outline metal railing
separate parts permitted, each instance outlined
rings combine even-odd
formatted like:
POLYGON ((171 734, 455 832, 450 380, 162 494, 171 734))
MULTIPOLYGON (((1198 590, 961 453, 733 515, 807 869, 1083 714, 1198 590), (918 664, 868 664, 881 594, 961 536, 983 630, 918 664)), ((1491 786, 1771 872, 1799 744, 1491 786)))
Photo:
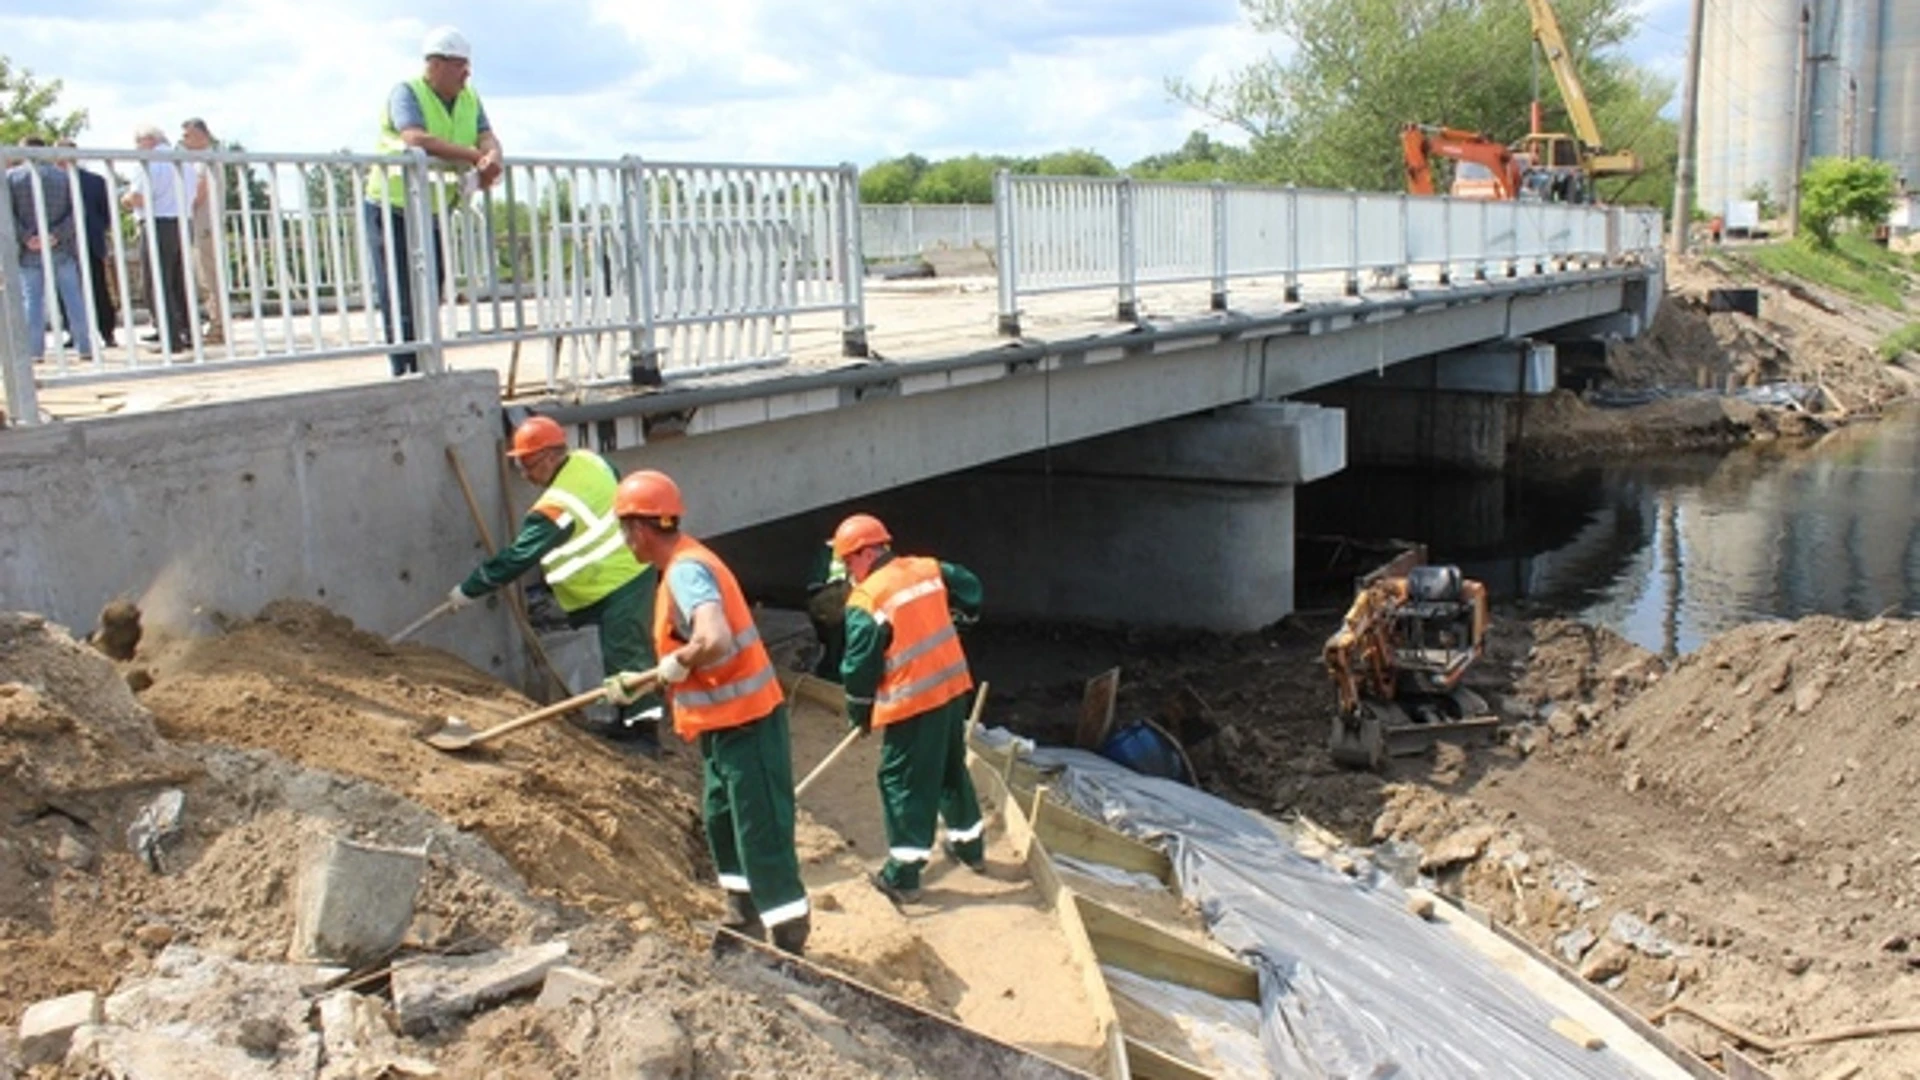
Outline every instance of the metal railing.
POLYGON ((902 203, 876 205, 864 204, 860 207, 862 255, 869 264, 903 262, 917 260, 930 250, 975 248, 989 252, 996 242, 994 209, 991 205, 902 203))
POLYGON ((1302 275, 1336 275, 1347 295, 1356 295, 1369 271, 1404 288, 1417 268, 1430 271, 1441 285, 1463 275, 1479 279, 1658 256, 1662 225, 1658 211, 1529 202, 1498 202, 1346 191, 1021 175, 1002 171, 996 178, 996 250, 999 278, 999 329, 1004 335, 1020 335, 1021 298, 1056 292, 1112 289, 1117 293, 1116 318, 1137 321, 1141 286, 1208 282, 1213 310, 1226 310, 1232 280, 1280 276, 1288 300, 1299 300, 1302 275))
POLYGON ((388 355, 396 370, 442 371, 448 347, 510 343, 509 389, 518 378, 521 343, 542 342, 541 376, 549 390, 784 364, 791 357, 795 316, 837 312, 844 353, 866 355, 857 187, 854 168, 657 163, 630 157, 601 161, 514 159, 488 190, 437 167, 417 152, 402 157, 28 148, 5 150, 21 181, 21 206, 0 208, 0 340, 11 417, 30 423, 38 417, 36 387, 237 367, 388 355), (17 223, 30 232, 73 236, 68 248, 49 241, 21 257, 17 223), (185 212, 203 187, 207 206, 199 221, 185 212))

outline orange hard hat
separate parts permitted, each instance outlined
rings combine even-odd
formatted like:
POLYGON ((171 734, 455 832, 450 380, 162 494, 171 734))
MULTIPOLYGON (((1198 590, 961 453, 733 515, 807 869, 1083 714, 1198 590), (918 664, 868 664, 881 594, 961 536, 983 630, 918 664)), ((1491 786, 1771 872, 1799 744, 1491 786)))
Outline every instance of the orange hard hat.
POLYGON ((833 555, 843 559, 855 552, 870 546, 890 543, 892 539, 885 525, 876 517, 866 514, 854 514, 842 521, 835 531, 831 543, 833 555))
POLYGON ((640 470, 626 477, 618 484, 613 503, 614 514, 620 518, 639 517, 669 519, 677 518, 685 514, 680 492, 674 481, 664 473, 653 470, 640 470))
POLYGON ((565 433, 557 422, 547 416, 535 415, 524 422, 514 431, 512 448, 507 456, 518 459, 527 457, 542 450, 553 448, 565 448, 567 444, 565 433))

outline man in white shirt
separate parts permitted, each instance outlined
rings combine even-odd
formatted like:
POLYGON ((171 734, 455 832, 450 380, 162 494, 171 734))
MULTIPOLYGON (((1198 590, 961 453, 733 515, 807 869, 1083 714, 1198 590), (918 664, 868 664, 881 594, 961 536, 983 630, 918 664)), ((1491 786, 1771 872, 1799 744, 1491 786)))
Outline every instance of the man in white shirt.
MULTIPOLYGON (((138 215, 143 230, 141 252, 158 265, 149 275, 149 305, 157 331, 144 339, 159 343, 165 351, 192 352, 194 326, 187 298, 184 253, 188 245, 185 233, 190 226, 190 211, 199 187, 198 169, 191 163, 153 160, 136 177, 132 189, 122 196, 123 207, 138 215)), ((136 148, 145 151, 171 149, 166 136, 156 127, 148 125, 135 130, 136 148)))

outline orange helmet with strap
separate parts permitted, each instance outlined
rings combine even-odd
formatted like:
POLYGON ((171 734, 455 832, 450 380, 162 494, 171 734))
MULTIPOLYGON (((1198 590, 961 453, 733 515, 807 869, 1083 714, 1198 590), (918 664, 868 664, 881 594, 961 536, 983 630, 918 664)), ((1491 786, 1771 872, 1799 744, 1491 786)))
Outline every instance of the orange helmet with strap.
POLYGON ((685 514, 680 492, 674 481, 664 473, 654 470, 640 470, 626 477, 618 484, 613 503, 613 511, 618 518, 641 517, 663 519, 669 523, 685 514))
POLYGON ((842 559, 866 547, 890 543, 892 539, 885 525, 874 516, 862 513, 851 515, 840 523, 832 538, 831 545, 834 556, 842 559))
POLYGON ((514 431, 512 448, 507 456, 518 459, 524 458, 546 449, 564 449, 567 445, 565 432, 557 422, 547 416, 535 415, 526 420, 514 431))

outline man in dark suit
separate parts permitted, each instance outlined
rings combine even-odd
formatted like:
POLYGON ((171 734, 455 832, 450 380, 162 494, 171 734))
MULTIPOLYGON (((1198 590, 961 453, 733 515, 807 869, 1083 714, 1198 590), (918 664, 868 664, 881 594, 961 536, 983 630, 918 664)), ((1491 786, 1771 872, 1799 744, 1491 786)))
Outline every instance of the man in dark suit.
MULTIPOLYGON (((76 168, 79 190, 75 203, 79 206, 86 245, 81 267, 93 296, 96 318, 97 341, 106 346, 114 346, 118 312, 113 293, 109 286, 112 251, 110 233, 114 220, 106 179, 97 173, 83 168, 76 168)), ((71 336, 71 315, 62 308, 63 325, 71 336)), ((74 147, 73 140, 60 140, 59 147, 74 147)))

